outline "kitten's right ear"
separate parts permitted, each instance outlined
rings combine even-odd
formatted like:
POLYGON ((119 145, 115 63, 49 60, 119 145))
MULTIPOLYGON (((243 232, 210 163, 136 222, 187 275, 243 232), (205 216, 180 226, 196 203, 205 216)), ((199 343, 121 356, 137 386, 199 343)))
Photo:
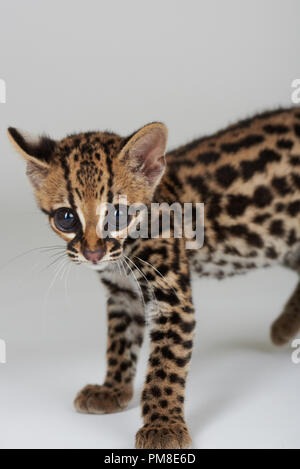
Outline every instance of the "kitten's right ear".
POLYGON ((23 132, 15 128, 10 127, 7 131, 9 139, 14 146, 27 162, 27 170, 26 172, 31 182, 35 189, 38 189, 48 173, 51 159, 51 157, 55 149, 56 143, 55 141, 45 136, 38 137, 34 137, 23 132))

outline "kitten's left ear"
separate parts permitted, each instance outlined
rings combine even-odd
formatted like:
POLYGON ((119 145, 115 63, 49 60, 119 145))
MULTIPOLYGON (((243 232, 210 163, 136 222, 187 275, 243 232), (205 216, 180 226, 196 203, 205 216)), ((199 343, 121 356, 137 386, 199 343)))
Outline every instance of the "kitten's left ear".
POLYGON ((55 141, 45 136, 35 137, 25 133, 15 128, 10 127, 7 131, 9 139, 14 146, 27 162, 27 174, 31 182, 35 189, 39 189, 40 185, 47 175, 49 170, 51 157, 55 149, 56 143, 55 141))
POLYGON ((160 180, 165 170, 165 156, 168 132, 166 127, 163 123, 155 122, 145 126, 134 134, 126 144, 121 153, 121 158, 123 162, 127 162, 131 171, 137 173, 144 178, 150 187, 154 188, 160 180))

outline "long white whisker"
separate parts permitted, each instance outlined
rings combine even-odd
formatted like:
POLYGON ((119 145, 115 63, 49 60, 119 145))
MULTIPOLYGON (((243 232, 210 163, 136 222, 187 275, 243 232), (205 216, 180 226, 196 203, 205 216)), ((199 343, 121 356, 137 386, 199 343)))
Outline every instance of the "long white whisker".
POLYGON ((68 262, 64 265, 66 266, 61 276, 61 279, 62 281, 64 276, 64 284, 65 296, 68 307, 69 306, 71 305, 70 298, 68 294, 68 290, 67 283, 70 272, 73 264, 72 262, 68 260, 68 262))
POLYGON ((44 298, 43 311, 43 320, 45 317, 45 313, 48 300, 50 293, 51 290, 59 274, 64 267, 66 262, 66 259, 61 259, 59 265, 56 269, 54 276, 47 290, 44 298))
POLYGON ((119 270, 119 271, 121 278, 123 274, 122 273, 120 265, 120 261, 118 258, 117 263, 119 270))
POLYGON ((36 252, 45 252, 52 249, 60 249, 64 247, 62 246, 55 245, 53 246, 45 246, 33 248, 26 251, 17 255, 10 259, 4 264, 0 267, 0 270, 2 270, 12 263, 13 262, 31 253, 36 252))
POLYGON ((124 276, 127 277, 128 275, 125 268, 123 261, 121 261, 122 269, 123 267, 124 276))
POLYGON ((171 289, 179 300, 180 302, 180 299, 177 293, 173 287, 170 287, 169 283, 168 282, 161 272, 157 269, 151 264, 149 262, 145 261, 137 256, 133 256, 136 258, 147 265, 153 268, 155 272, 157 272, 159 275, 165 282, 168 287, 171 288, 171 289))
MULTIPOLYGON (((143 272, 130 258, 124 255, 125 258, 132 263, 135 267, 141 274, 144 278, 149 286, 153 297, 157 307, 157 313, 159 309, 159 308, 157 299, 152 286, 151 284, 144 273, 143 272)), ((147 317, 146 319, 148 319, 147 317)))
MULTIPOLYGON (((37 273, 40 273, 48 267, 50 266, 47 266, 40 269, 39 268, 39 267, 42 263, 42 259, 39 257, 36 262, 31 263, 31 264, 25 271, 21 272, 24 273, 19 280, 16 280, 18 285, 18 290, 22 288, 22 289, 26 287, 32 278, 32 277, 37 275, 37 273)), ((56 253, 55 256, 57 256, 61 253, 56 253)), ((54 264, 59 258, 52 263, 54 264)), ((65 249, 63 248, 59 248, 63 250, 65 249)))
POLYGON ((18 292, 19 291, 21 291, 21 287, 23 292, 26 286, 28 286, 28 283, 32 277, 35 272, 33 272, 37 269, 41 262, 40 259, 32 265, 29 270, 26 270, 25 276, 25 280, 23 276, 18 282, 17 287, 18 292))
POLYGON ((134 277, 136 283, 139 289, 141 298, 144 306, 144 310, 146 311, 146 308, 144 299, 141 287, 131 267, 126 260, 127 259, 123 259, 123 260, 126 264, 130 270, 132 274, 134 277))
POLYGON ((40 272, 42 272, 46 270, 56 263, 61 259, 67 256, 65 252, 64 253, 60 253, 56 254, 57 257, 49 264, 43 268, 40 272))

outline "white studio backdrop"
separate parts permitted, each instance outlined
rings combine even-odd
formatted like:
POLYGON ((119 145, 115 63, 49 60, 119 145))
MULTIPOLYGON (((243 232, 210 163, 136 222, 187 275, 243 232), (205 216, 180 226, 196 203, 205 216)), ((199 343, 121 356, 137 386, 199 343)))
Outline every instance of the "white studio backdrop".
MULTIPOLYGON (((169 129, 169 148, 214 131, 261 110, 291 105, 292 81, 300 76, 300 4, 297 0, 197 1, 157 0, 147 1, 34 1, 0 0, 0 79, 6 83, 6 103, 0 102, 0 212, 1 218, 0 269, 0 338, 6 342, 6 364, 0 363, 0 448, 28 447, 105 448, 133 447, 135 432, 141 424, 138 402, 146 367, 147 343, 141 358, 134 401, 125 413, 102 416, 78 415, 72 409, 72 400, 78 390, 89 382, 101 382, 105 367, 106 322, 104 292, 93 272, 73 266, 67 279, 58 277, 55 282, 50 256, 34 250, 16 258, 21 253, 38 247, 62 243, 48 228, 46 217, 35 207, 31 189, 25 175, 25 165, 9 144, 4 130, 11 125, 36 133, 47 133, 56 139, 79 130, 109 129, 125 135, 146 123, 156 120, 164 121, 169 129)), ((299 447, 300 415, 299 397, 300 366, 291 362, 291 346, 278 350, 269 343, 269 326, 280 311, 296 283, 296 276, 280 268, 255 272, 243 277, 223 281, 201 280, 193 284, 198 323, 195 351, 187 391, 187 419, 197 448, 224 447, 299 447)))

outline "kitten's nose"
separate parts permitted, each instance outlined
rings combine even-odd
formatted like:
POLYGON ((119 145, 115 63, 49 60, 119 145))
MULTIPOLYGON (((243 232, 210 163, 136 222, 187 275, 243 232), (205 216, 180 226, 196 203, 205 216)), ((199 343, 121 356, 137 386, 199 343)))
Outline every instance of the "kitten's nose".
POLYGON ((94 263, 95 264, 101 260, 104 256, 105 252, 103 249, 91 250, 90 250, 86 248, 83 250, 83 254, 86 259, 94 263))

